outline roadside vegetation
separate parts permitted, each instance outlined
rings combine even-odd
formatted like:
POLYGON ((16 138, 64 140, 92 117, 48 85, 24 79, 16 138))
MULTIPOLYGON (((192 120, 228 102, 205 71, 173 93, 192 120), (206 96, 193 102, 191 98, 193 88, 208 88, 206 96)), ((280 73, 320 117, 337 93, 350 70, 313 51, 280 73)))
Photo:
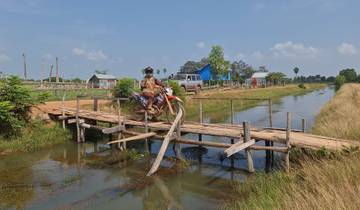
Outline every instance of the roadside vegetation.
MULTIPOLYGON (((293 160, 292 169, 289 174, 280 171, 269 174, 255 174, 247 183, 235 183, 234 187, 238 194, 238 199, 228 202, 222 207, 225 209, 360 209, 360 201, 358 197, 360 191, 360 151, 356 148, 349 148, 337 153, 331 153, 326 151, 308 152, 305 154, 294 149, 291 156, 293 160)), ((360 84, 345 84, 337 93, 335 97, 326 105, 322 109, 316 120, 313 130, 313 133, 325 135, 340 138, 356 140, 360 140, 359 124, 360 118, 360 84)))
POLYGON ((0 154, 5 154, 20 151, 32 151, 58 142, 69 136, 65 131, 60 130, 55 126, 49 126, 42 122, 39 122, 31 119, 30 113, 31 107, 35 106, 45 101, 48 95, 44 94, 39 94, 33 95, 30 90, 22 85, 20 79, 16 77, 11 77, 0 81, 0 154))

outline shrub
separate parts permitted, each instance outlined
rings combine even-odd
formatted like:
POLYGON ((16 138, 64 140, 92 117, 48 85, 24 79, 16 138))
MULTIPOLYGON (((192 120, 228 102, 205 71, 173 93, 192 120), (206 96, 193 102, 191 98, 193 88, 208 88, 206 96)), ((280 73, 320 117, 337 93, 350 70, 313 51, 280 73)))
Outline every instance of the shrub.
POLYGON ((336 90, 340 89, 340 87, 344 84, 346 80, 345 76, 341 75, 338 75, 335 79, 335 86, 336 90))
POLYGON ((55 125, 50 127, 46 124, 40 121, 36 120, 29 123, 27 127, 22 131, 23 135, 18 137, 11 137, 5 141, 0 141, 0 151, 15 152, 30 152, 34 151, 67 141, 71 138, 70 132, 62 129, 59 125, 55 125))
POLYGON ((168 80, 167 84, 173 89, 173 94, 177 96, 183 100, 186 98, 184 97, 185 95, 184 91, 178 83, 179 82, 177 82, 174 80, 168 80))
POLYGON ((306 89, 306 86, 302 83, 298 85, 299 88, 306 89))
POLYGON ((29 121, 30 117, 29 113, 32 106, 43 102, 46 98, 46 94, 41 94, 31 95, 30 90, 22 85, 21 81, 18 77, 14 76, 10 76, 8 79, 0 81, 0 133, 5 136, 9 136, 17 133, 19 128, 25 125, 25 123, 29 121))
POLYGON ((121 78, 123 79, 119 79, 116 85, 113 89, 112 92, 115 98, 116 97, 128 97, 131 95, 132 91, 136 91, 138 90, 134 90, 133 86, 134 82, 134 79, 130 78, 121 78))
POLYGON ((22 127, 23 123, 15 117, 15 115, 12 111, 15 107, 8 101, 0 101, 0 128, 1 134, 5 136, 6 137, 8 137, 17 133, 21 127, 22 127))

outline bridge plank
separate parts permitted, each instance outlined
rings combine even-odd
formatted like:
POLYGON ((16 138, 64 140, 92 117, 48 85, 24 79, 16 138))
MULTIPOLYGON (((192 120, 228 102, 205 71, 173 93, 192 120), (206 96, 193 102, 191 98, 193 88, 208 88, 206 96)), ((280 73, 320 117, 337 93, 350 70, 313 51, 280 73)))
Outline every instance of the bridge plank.
POLYGON ((175 119, 172 125, 169 130, 169 131, 165 137, 163 142, 159 151, 156 159, 147 175, 148 176, 150 176, 157 171, 158 167, 159 167, 164 155, 170 141, 173 133, 178 123, 182 117, 183 115, 183 113, 181 109, 180 108, 175 119))
POLYGON ((133 136, 126 138, 112 141, 107 143, 108 144, 120 143, 130 141, 145 139, 156 135, 158 134, 154 132, 150 132, 148 133, 141 134, 134 136, 133 136))
POLYGON ((234 154, 253 145, 255 144, 255 140, 253 139, 247 142, 239 142, 234 144, 230 147, 223 152, 228 156, 226 157, 229 157, 234 154))

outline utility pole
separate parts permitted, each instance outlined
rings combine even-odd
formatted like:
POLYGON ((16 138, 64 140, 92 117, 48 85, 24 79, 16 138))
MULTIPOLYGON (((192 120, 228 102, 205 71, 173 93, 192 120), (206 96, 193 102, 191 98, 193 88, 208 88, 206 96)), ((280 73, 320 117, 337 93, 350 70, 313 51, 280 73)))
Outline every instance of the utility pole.
POLYGON ((51 82, 52 74, 53 68, 53 64, 51 64, 50 69, 49 82, 50 84, 51 82))
POLYGON ((24 68, 24 79, 27 80, 27 69, 26 60, 25 53, 23 53, 22 56, 23 56, 24 68))
POLYGON ((41 82, 41 88, 43 83, 44 69, 44 59, 41 59, 41 66, 40 79, 41 79, 40 84, 41 82))
POLYGON ((58 57, 56 57, 56 83, 59 83, 59 70, 58 61, 58 57))

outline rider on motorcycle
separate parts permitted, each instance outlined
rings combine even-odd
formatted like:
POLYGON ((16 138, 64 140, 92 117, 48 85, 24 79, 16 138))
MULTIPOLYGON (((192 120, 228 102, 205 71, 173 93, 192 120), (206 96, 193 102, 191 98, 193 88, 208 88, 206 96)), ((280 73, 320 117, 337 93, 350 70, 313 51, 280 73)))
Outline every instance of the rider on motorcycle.
POLYGON ((159 80, 153 77, 153 70, 151 67, 147 67, 146 69, 145 67, 145 76, 140 85, 141 86, 142 94, 142 95, 148 99, 148 101, 146 107, 148 113, 153 114, 154 114, 154 110, 152 106, 153 105, 155 96, 159 93, 159 87, 164 87, 163 83, 159 80))

